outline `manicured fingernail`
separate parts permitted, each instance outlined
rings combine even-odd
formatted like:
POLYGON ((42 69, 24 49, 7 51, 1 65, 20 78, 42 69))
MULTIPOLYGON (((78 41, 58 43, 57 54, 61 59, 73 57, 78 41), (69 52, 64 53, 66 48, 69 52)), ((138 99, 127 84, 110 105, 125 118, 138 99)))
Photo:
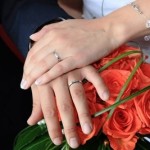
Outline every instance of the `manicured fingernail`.
POLYGON ((87 134, 91 133, 92 129, 92 127, 87 123, 86 122, 83 126, 83 128, 82 128, 84 133, 87 134))
POLYGON ((76 148, 80 145, 79 144, 76 138, 71 138, 69 143, 70 143, 71 148, 76 148))
POLYGON ((30 39, 34 38, 34 34, 33 34, 29 36, 30 39))
POLYGON ((109 93, 110 92, 106 91, 102 93, 102 98, 101 96, 102 100, 107 101, 109 98, 109 93))
POLYGON ((36 85, 40 85, 42 82, 41 78, 40 78, 36 80, 35 83, 36 85))
POLYGON ((27 89, 27 81, 24 79, 22 79, 20 86, 21 89, 27 89))
POLYGON ((62 142, 63 141, 59 138, 55 138, 53 141, 54 144, 56 145, 60 145, 62 142))

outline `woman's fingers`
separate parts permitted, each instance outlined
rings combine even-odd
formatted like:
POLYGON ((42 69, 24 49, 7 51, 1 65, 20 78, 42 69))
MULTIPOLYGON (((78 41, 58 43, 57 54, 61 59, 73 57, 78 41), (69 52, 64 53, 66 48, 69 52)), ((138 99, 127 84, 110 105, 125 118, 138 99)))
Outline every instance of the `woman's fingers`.
POLYGON ((49 86, 51 85, 42 85, 44 86, 39 86, 38 91, 39 89, 40 97, 41 105, 44 117, 47 125, 48 131, 49 134, 51 139, 55 145, 60 145, 62 142, 62 131, 60 125, 60 123, 58 117, 58 112, 55 100, 53 91, 51 87, 49 86))
POLYGON ((64 62, 60 62, 55 65, 55 67, 53 67, 48 71, 44 74, 38 78, 37 79, 35 82, 36 85, 41 85, 46 83, 52 80, 53 79, 58 77, 67 72, 76 68, 76 66, 77 62, 75 61, 73 57, 69 57, 64 60, 62 61, 64 62))
MULTIPOLYGON (((89 64, 97 60, 101 57, 105 56, 108 52, 109 47, 107 35, 103 30, 98 32, 93 29, 92 31, 82 27, 76 26, 78 27, 72 26, 74 22, 69 23, 70 21, 67 22, 68 26, 58 28, 54 28, 47 33, 38 41, 37 41, 31 49, 27 57, 25 64, 23 76, 23 83, 21 87, 24 88, 25 82, 29 80, 33 81, 33 80, 29 78, 37 78, 42 74, 44 74, 45 69, 40 71, 41 67, 41 66, 47 66, 48 66, 47 63, 46 59, 47 55, 56 51, 61 60, 62 61, 58 63, 52 62, 57 60, 48 59, 55 65, 47 67, 49 71, 50 69, 51 71, 46 75, 49 75, 50 80, 52 80, 63 74, 76 68, 80 68, 89 64), (46 63, 45 65, 43 65, 40 61, 39 63, 35 63, 38 59, 40 53, 44 54, 45 56, 43 59, 46 63), (46 53, 48 48, 49 52, 49 53, 46 53), (107 48, 103 45, 108 45, 107 48), (90 44, 92 43, 98 43, 96 44, 90 44), (99 43, 99 39, 101 39, 100 41, 99 43)), ((44 83, 49 81, 46 79, 42 79, 44 83)), ((30 83, 29 83, 28 87, 32 84, 30 83)), ((56 56, 55 54, 54 57, 56 56)))
POLYGON ((64 77, 59 77, 61 78, 57 78, 53 85, 53 87, 55 92, 57 104, 58 109, 60 114, 64 129, 64 132, 68 143, 72 148, 76 148, 80 145, 80 141, 78 136, 76 128, 75 115, 75 109, 74 109, 72 101, 70 95, 68 87, 68 83, 66 79, 61 79, 64 77))
MULTIPOLYGON (((55 51, 51 53, 50 51, 49 53, 47 49, 47 53, 45 48, 45 53, 38 52, 36 57, 30 60, 30 64, 26 69, 26 73, 23 74, 23 78, 21 83, 21 87, 22 89, 26 89, 29 88, 35 81, 37 82, 34 84, 38 85, 40 84, 39 80, 36 81, 37 77, 38 78, 44 73, 48 72, 50 67, 51 69, 55 64, 59 62, 60 60, 59 56, 55 51)), ((47 80, 50 81, 50 80, 51 79, 47 80)))
POLYGON ((63 18, 60 17, 56 19, 50 21, 48 25, 46 25, 43 27, 38 31, 30 36, 30 39, 34 41, 37 41, 43 37, 46 33, 54 28, 59 27, 60 27, 60 23, 63 23, 59 21, 67 21, 63 18))
POLYGON ((35 42, 41 39, 49 30, 46 25, 45 27, 44 27, 39 31, 31 35, 30 34, 30 39, 34 41, 35 42))
POLYGON ((43 115, 41 107, 40 98, 38 88, 36 85, 32 85, 31 90, 32 88, 32 92, 33 106, 31 115, 28 120, 29 121, 27 121, 29 125, 34 125, 35 124, 43 118, 43 115))

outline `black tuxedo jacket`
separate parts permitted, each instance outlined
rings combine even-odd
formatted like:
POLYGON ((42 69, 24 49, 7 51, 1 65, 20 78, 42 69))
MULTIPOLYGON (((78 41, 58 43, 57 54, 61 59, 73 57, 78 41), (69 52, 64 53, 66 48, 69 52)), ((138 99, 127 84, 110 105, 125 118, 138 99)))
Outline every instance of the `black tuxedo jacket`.
MULTIPOLYGON (((2 79, 0 89, 0 102, 1 100, 0 109, 0 115, 1 121, 0 126, 2 130, 1 134, 2 140, 0 144, 0 149, 7 150, 12 150, 12 146, 14 139, 16 135, 20 130, 26 126, 26 121, 29 116, 31 109, 32 104, 31 95, 30 91, 23 92, 19 87, 19 84, 21 79, 22 71, 22 64, 19 63, 9 51, 7 47, 3 46, 2 40, 0 38, 0 67, 2 71, 0 77, 2 79)), ((20 50, 24 57, 26 57, 28 51, 29 37, 37 28, 48 21, 58 17, 70 18, 57 4, 57 0, 0 0, 0 20, 6 31, 20 50)))
POLYGON ((0 3, 1 3, 0 8, 1 6, 1 22, 3 25, 5 29, 12 39, 17 46, 19 50, 20 50, 24 57, 26 57, 28 50, 29 37, 35 30, 36 29, 44 23, 49 21, 58 17, 68 18, 72 18, 69 16, 58 6, 57 1, 58 0, 1 0, 0 3))

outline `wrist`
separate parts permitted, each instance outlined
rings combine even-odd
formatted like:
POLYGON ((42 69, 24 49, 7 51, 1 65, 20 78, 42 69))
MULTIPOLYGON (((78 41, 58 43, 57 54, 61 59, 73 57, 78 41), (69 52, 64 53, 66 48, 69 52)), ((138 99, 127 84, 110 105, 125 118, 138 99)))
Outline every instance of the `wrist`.
MULTIPOLYGON (((127 5, 102 18, 97 20, 97 27, 99 27, 99 30, 103 28, 104 31, 108 34, 110 39, 111 39, 114 49, 115 48, 129 41, 139 37, 143 36, 147 34, 150 34, 150 30, 145 27, 145 20, 130 6, 132 5, 127 5)), ((146 7, 142 2, 139 4, 142 10, 144 9, 145 11, 146 7)), ((145 13, 148 14, 148 13, 149 12, 145 13)))

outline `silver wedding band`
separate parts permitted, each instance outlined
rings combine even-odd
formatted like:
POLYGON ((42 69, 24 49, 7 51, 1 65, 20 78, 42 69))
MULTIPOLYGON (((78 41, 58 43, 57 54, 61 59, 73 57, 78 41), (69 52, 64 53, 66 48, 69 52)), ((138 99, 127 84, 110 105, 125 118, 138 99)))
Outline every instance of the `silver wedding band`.
POLYGON ((74 84, 77 83, 81 83, 82 85, 82 81, 80 80, 76 80, 74 81, 73 81, 69 83, 69 87, 70 87, 74 84))
POLYGON ((58 62, 62 61, 61 60, 61 59, 56 51, 53 52, 53 53, 58 62))

